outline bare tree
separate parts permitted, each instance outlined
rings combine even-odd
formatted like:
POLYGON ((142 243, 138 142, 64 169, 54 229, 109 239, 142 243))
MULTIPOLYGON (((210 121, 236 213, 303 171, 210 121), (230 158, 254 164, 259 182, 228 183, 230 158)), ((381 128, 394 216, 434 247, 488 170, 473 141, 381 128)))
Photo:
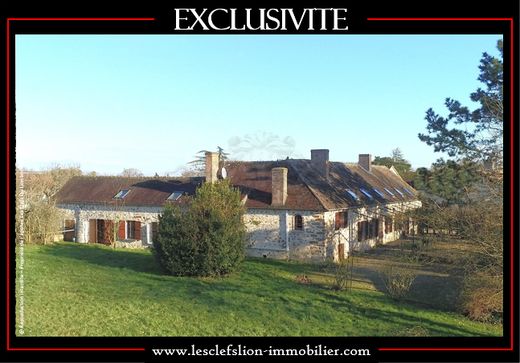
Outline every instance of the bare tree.
POLYGON ((66 167, 56 165, 50 169, 43 171, 28 171, 16 170, 16 200, 17 212, 23 209, 23 213, 16 213, 16 230, 19 237, 21 232, 20 225, 21 221, 19 217, 23 214, 24 221, 23 226, 24 240, 28 243, 47 243, 52 241, 55 235, 61 233, 63 218, 63 214, 56 206, 56 194, 71 177, 81 175, 81 171, 78 166, 66 167), (21 198, 21 174, 23 172, 23 198, 21 198))
POLYGON ((123 170, 120 175, 124 177, 141 177, 145 175, 139 170, 135 168, 127 168, 123 170))

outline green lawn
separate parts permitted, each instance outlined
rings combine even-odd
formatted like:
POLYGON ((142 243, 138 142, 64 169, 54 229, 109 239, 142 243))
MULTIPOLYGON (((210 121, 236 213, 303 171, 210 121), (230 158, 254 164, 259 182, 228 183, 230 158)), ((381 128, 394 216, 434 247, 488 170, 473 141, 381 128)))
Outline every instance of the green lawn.
MULTIPOLYGON (((82 245, 64 242, 48 246, 24 245, 24 282, 23 291, 25 335, 32 336, 381 336, 410 335, 419 330, 423 336, 502 336, 502 326, 478 323, 452 312, 428 309, 420 305, 393 301, 381 292, 367 289, 354 289, 350 291, 336 291, 331 288, 332 277, 319 266, 298 263, 256 259, 247 260, 239 272, 222 279, 182 278, 163 275, 148 250, 114 250, 104 246, 82 245), (310 284, 297 283, 295 277, 300 274, 307 274, 314 283, 310 284)), ((19 304, 16 311, 19 324, 19 304)))

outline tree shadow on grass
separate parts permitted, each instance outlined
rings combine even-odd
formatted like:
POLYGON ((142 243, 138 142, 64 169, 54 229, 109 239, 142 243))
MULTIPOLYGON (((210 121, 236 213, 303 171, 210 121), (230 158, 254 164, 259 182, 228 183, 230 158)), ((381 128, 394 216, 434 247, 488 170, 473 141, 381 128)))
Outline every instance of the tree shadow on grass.
POLYGON ((129 269, 138 272, 159 275, 164 275, 164 273, 149 251, 137 251, 118 249, 113 249, 106 246, 69 244, 63 243, 45 246, 45 253, 58 257, 79 260, 84 262, 101 266, 123 269, 129 269))
MULTIPOLYGON (((359 304, 355 298, 349 301, 335 294, 324 291, 323 298, 336 309, 340 311, 348 309, 352 313, 361 317, 383 322, 386 326, 387 324, 395 325, 396 329, 391 336, 406 336, 400 332, 405 332, 409 329, 419 327, 426 329, 431 336, 481 336, 481 334, 475 334, 472 330, 453 324, 444 323, 439 320, 434 320, 425 316, 429 309, 414 306, 413 304, 397 301, 393 304, 389 298, 383 295, 364 295, 362 300, 364 305, 359 304), (393 311, 391 309, 377 308, 378 305, 385 307, 392 305, 396 305, 400 309, 405 309, 409 311, 393 311)), ((438 310, 431 310, 435 314, 438 310)))
MULTIPOLYGON (((56 257, 63 258, 73 259, 100 266, 107 267, 132 270, 136 272, 157 275, 158 278, 172 277, 164 271, 155 259, 151 252, 146 250, 116 249, 107 246, 96 244, 82 244, 62 242, 51 245, 44 246, 45 253, 56 257)), ((257 258, 247 258, 248 265, 242 264, 241 268, 236 272, 228 276, 212 278, 185 277, 202 281, 216 285, 238 275, 243 274, 248 278, 258 279, 271 277, 276 279, 279 273, 284 273, 292 275, 302 274, 317 268, 316 266, 298 263, 257 258)))

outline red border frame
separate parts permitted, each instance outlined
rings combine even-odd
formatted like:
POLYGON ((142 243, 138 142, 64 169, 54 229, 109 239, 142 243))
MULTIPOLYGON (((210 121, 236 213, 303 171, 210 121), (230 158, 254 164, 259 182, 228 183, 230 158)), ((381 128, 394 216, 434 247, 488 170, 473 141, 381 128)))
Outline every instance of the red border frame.
POLYGON ((513 269, 514 263, 514 202, 514 159, 515 157, 513 148, 514 140, 514 76, 514 18, 367 18, 368 21, 507 21, 510 25, 510 120, 510 141, 511 145, 510 158, 510 198, 511 202, 510 207, 510 319, 510 346, 505 348, 490 347, 490 348, 441 348, 429 347, 411 347, 407 348, 389 347, 377 348, 381 351, 514 351, 514 293, 513 295, 515 277, 513 269))
MULTIPOLYGON (((155 21, 155 18, 7 18, 6 23, 6 94, 7 101, 6 114, 6 134, 7 138, 6 147, 6 159, 8 167, 8 172, 10 172, 10 145, 9 141, 10 129, 10 48, 11 42, 10 25, 11 21, 155 21)), ((145 348, 137 347, 130 347, 124 348, 116 347, 112 348, 108 347, 90 347, 82 348, 72 347, 68 348, 38 347, 33 348, 29 347, 21 347, 15 348, 10 346, 10 229, 8 225, 7 232, 7 244, 6 266, 7 286, 6 299, 7 297, 6 310, 6 350, 9 351, 145 351, 145 348)), ((10 179, 8 175, 6 186, 7 202, 6 215, 9 222, 10 219, 10 179)))
MULTIPOLYGON (((377 18, 367 18, 368 21, 508 21, 510 25, 510 122, 511 129, 510 136, 511 147, 510 170, 510 192, 512 201, 514 194, 514 154, 512 147, 514 140, 514 106, 513 102, 514 86, 514 18, 377 18)), ((6 114, 6 133, 7 137, 6 148, 6 159, 9 172, 10 152, 9 136, 10 132, 10 21, 155 21, 155 18, 7 18, 6 25, 6 94, 7 101, 6 114)), ((510 346, 506 348, 452 348, 418 347, 403 348, 389 347, 377 348, 381 351, 514 351, 514 296, 512 292, 514 288, 514 276, 513 272, 514 260, 514 206, 511 202, 510 211, 510 254, 511 274, 510 279, 511 303, 510 312, 511 319, 510 338, 510 346)), ((63 348, 32 348, 28 347, 14 348, 10 346, 10 246, 10 229, 6 228, 7 236, 6 274, 7 278, 6 341, 7 351, 144 351, 145 348, 63 348)), ((10 179, 7 177, 6 188, 6 214, 9 221, 10 213, 10 179)))

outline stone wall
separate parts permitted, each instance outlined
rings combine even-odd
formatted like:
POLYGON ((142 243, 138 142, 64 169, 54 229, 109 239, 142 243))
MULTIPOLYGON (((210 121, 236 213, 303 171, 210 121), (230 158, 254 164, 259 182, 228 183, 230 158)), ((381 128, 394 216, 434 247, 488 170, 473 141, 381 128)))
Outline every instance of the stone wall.
POLYGON ((351 251, 363 251, 374 247, 379 243, 384 244, 401 238, 401 231, 396 230, 394 225, 392 232, 385 234, 384 215, 399 212, 403 212, 410 209, 420 208, 421 204, 420 200, 414 202, 388 204, 383 207, 379 206, 366 208, 366 207, 354 208, 348 209, 348 222, 346 227, 335 230, 335 218, 336 212, 346 211, 345 210, 331 211, 324 212, 324 220, 326 239, 325 238, 326 252, 326 258, 335 261, 340 261, 338 244, 344 243, 344 258, 348 256, 351 251), (377 237, 358 242, 358 222, 371 220, 372 219, 380 219, 381 222, 379 227, 383 234, 382 238, 377 237))
POLYGON ((76 242, 83 243, 87 243, 89 239, 89 220, 94 219, 135 221, 141 222, 141 236, 135 240, 129 241, 122 241, 122 246, 135 247, 137 241, 141 241, 143 246, 151 246, 153 241, 151 222, 158 222, 159 215, 162 213, 163 207, 144 207, 122 206, 115 208, 111 206, 84 204, 72 204, 70 205, 57 205, 63 212, 66 219, 75 219, 76 225, 76 242))
MULTIPOLYGON (((249 209, 243 218, 248 234, 246 245, 247 254, 251 256, 273 258, 318 261, 330 260, 339 262, 339 244, 343 243, 344 259, 348 256, 352 250, 365 250, 373 247, 378 243, 386 243, 398 239, 402 233, 394 228, 392 233, 383 234, 382 238, 374 238, 363 241, 357 241, 357 222, 378 218, 382 220, 385 214, 421 207, 421 203, 417 201, 408 203, 399 203, 385 205, 383 210, 380 206, 369 208, 352 208, 348 210, 348 222, 346 227, 335 231, 335 216, 337 211, 328 211, 324 212, 271 209, 249 209), (295 215, 300 215, 303 220, 303 230, 297 230, 295 224, 295 215)), ((76 242, 88 243, 89 230, 89 219, 122 220, 141 221, 141 240, 123 241, 118 242, 116 246, 132 248, 142 246, 151 246, 153 242, 151 227, 151 222, 157 222, 162 211, 162 207, 135 207, 123 206, 115 210, 110 206, 105 206, 82 204, 58 206, 63 210, 66 219, 76 219, 76 242)), ((384 221, 379 226, 380 230, 384 231, 384 221)))
POLYGON ((248 254, 252 256, 279 258, 290 258, 308 260, 322 260, 325 256, 325 246, 324 241, 325 233, 323 213, 310 211, 277 210, 269 209, 250 209, 244 216, 244 220, 248 233, 248 240, 246 245, 248 254), (297 214, 302 216, 303 222, 303 230, 295 230, 295 223, 294 219, 297 214))

